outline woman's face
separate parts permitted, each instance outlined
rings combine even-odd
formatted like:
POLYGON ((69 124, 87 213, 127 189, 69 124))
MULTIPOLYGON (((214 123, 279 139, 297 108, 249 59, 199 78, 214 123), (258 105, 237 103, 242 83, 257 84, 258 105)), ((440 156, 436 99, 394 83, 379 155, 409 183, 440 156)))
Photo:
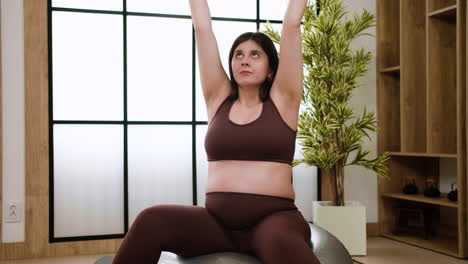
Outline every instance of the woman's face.
POLYGON ((254 40, 248 40, 238 45, 233 54, 231 65, 235 81, 236 81, 239 86, 247 86, 256 85, 260 86, 265 80, 270 73, 267 54, 264 51, 254 40))

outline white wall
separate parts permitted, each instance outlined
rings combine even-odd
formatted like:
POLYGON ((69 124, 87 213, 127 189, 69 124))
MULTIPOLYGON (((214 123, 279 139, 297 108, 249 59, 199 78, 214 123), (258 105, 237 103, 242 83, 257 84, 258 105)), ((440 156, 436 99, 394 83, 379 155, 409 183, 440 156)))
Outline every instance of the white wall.
MULTIPOLYGON (((362 202, 366 207, 367 222, 378 222, 378 201, 377 193, 378 189, 377 182, 377 174, 359 166, 347 166, 345 169, 345 200, 356 200, 362 202)), ((352 47, 358 48, 362 47, 374 55, 368 66, 368 73, 357 81, 365 85, 355 89, 350 101, 350 105, 354 108, 356 116, 360 116, 366 106, 367 112, 374 112, 377 117, 376 97, 376 28, 372 27, 365 32, 375 35, 375 37, 361 36, 353 41, 352 47)), ((364 0, 345 0, 345 6, 349 17, 355 12, 360 13, 363 8, 376 15, 376 1, 364 0)), ((368 158, 375 158, 377 151, 377 137, 375 133, 370 134, 372 141, 365 138, 363 140, 363 148, 370 151, 368 158)))
POLYGON ((1 0, 0 8, 1 10, 1 20, 2 80, 2 116, 3 138, 2 136, 3 169, 2 173, 3 177, 3 197, 2 206, 3 210, 2 229, 2 242, 4 243, 24 241, 25 233, 25 222, 23 216, 21 222, 17 223, 6 223, 5 220, 7 205, 9 200, 20 200, 22 205, 20 212, 24 217, 25 183, 25 115, 24 111, 25 107, 24 100, 24 49, 23 0, 1 0))

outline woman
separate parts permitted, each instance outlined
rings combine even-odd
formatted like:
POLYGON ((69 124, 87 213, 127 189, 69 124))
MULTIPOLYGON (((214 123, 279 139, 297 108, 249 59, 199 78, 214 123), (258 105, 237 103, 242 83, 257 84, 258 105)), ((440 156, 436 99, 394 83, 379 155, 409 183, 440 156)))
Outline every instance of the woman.
POLYGON ((204 141, 209 163, 205 207, 177 205, 158 205, 143 210, 135 220, 114 259, 114 264, 129 263, 156 263, 162 251, 168 251, 186 257, 224 251, 232 251, 257 256, 263 263, 270 264, 288 263, 313 264, 319 263, 310 246, 310 227, 294 204, 295 196, 292 183, 292 160, 294 155, 297 121, 302 92, 303 71, 300 24, 304 13, 307 0, 290 0, 284 19, 281 40, 280 63, 273 43, 265 34, 248 32, 236 38, 229 55, 229 80, 222 66, 216 41, 211 26, 211 17, 206 0, 190 0, 192 19, 195 28, 202 88, 208 112, 209 127, 204 141))

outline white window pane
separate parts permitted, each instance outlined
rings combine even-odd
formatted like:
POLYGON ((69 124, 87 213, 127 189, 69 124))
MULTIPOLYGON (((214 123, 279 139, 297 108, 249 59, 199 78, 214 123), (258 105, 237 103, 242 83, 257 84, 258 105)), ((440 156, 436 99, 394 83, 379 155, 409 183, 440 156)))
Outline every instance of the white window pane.
MULTIPOLYGON (((276 30, 281 36, 282 24, 272 23, 271 23, 270 24, 274 30, 276 30)), ((260 31, 263 32, 266 30, 265 23, 260 23, 260 31)), ((276 43, 274 43, 277 51, 279 54, 280 49, 280 45, 276 43)))
POLYGON ((52 0, 52 6, 55 7, 73 8, 86 9, 106 10, 117 11, 122 11, 123 9, 123 0, 97 0, 99 1, 93 0, 52 0))
POLYGON ((206 106, 206 104, 201 86, 199 77, 199 73, 197 71, 196 76, 197 76, 196 85, 196 90, 197 88, 196 95, 196 117, 197 121, 207 121, 208 117, 206 106))
MULTIPOLYGON (((285 0, 260 0, 260 19, 265 20, 283 20, 288 4, 289 1, 285 0)), ((310 3, 314 3, 316 1, 314 0, 309 0, 310 3)))
POLYGON ((190 15, 190 8, 188 0, 172 0, 168 1, 154 0, 127 0, 127 11, 132 12, 156 13, 165 14, 190 15))
POLYGON ((188 121, 192 119, 192 31, 191 20, 168 18, 128 16, 128 120, 188 121))
POLYGON ((59 12, 53 11, 53 30, 52 34, 53 42, 53 114, 54 120, 123 120, 123 41, 122 16, 117 15, 59 12))
MULTIPOLYGON (((237 37, 246 32, 256 32, 256 23, 243 22, 217 21, 213 21, 212 25, 213 29, 218 45, 222 65, 228 77, 229 73, 228 60, 229 52, 233 43, 237 37)), ((197 120, 207 120, 207 114, 206 105, 204 99, 200 79, 199 70, 199 66, 197 65, 196 70, 197 103, 196 107, 197 111, 197 120)), ((196 59, 198 65, 198 54, 196 59)))
POLYGON ((193 205, 192 176, 192 127, 188 125, 133 125, 128 127, 128 151, 129 205, 129 223, 131 224, 140 211, 148 207, 159 204, 170 204, 193 205))
POLYGON ((199 206, 205 206, 205 200, 206 184, 208 173, 208 164, 206 152, 204 144, 207 130, 208 126, 206 125, 196 125, 196 145, 197 153, 196 151, 197 159, 197 201, 199 206))
POLYGON ((260 0, 260 19, 273 20, 283 20, 284 16, 285 13, 287 8, 288 2, 287 0, 260 0))
POLYGON ((238 0, 234 1, 212 0, 208 0, 208 3, 212 17, 226 17, 237 18, 256 19, 256 0, 238 0))
POLYGON ((124 233, 123 212, 123 129, 121 125, 54 125, 54 236, 59 237, 119 234, 124 233))
MULTIPOLYGON (((158 13, 166 14, 191 15, 189 1, 185 0, 159 1, 145 0, 127 0, 127 10, 133 12, 158 13)), ((241 18, 256 19, 256 0, 250 0, 224 1, 216 0, 208 0, 210 11, 212 17, 220 17, 241 18)))

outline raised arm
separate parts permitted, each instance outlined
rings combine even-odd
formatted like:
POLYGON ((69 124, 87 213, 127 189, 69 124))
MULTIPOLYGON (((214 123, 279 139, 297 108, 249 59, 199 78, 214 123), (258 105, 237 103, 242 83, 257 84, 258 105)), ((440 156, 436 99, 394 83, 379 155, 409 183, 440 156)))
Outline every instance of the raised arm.
POLYGON ((224 99, 229 93, 229 80, 222 66, 216 40, 212 28, 211 16, 207 2, 207 0, 190 0, 190 5, 192 17, 192 22, 194 26, 197 45, 198 62, 203 93, 207 106, 214 104, 218 101, 224 99))
POLYGON ((280 58, 278 69, 272 89, 278 89, 280 93, 289 97, 292 99, 300 101, 302 95, 303 77, 302 46, 302 39, 300 27, 302 18, 307 4, 307 0, 289 0, 288 6, 284 17, 280 42, 280 50, 279 54, 280 58))

